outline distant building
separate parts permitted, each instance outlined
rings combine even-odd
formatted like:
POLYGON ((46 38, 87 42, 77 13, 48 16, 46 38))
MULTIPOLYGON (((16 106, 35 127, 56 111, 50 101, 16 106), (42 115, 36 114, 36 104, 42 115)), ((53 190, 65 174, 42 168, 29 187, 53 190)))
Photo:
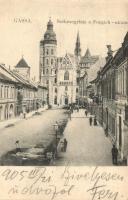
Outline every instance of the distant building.
POLYGON ((57 42, 56 35, 53 29, 53 24, 51 20, 49 20, 47 24, 47 29, 45 33, 44 32, 44 37, 40 42, 40 54, 39 73, 39 77, 41 84, 42 84, 48 88, 48 103, 53 106, 57 105, 61 106, 72 103, 82 103, 83 99, 88 95, 88 90, 87 90, 90 80, 91 75, 97 70, 98 71, 101 63, 98 61, 100 60, 99 56, 92 56, 88 48, 84 56, 81 56, 81 47, 79 33, 78 31, 75 45, 74 54, 66 53, 66 55, 62 57, 58 57, 57 54, 57 42))
POLYGON ((57 57, 57 42, 56 35, 53 29, 53 24, 51 20, 50 19, 47 25, 47 29, 44 35, 44 39, 40 41, 40 55, 39 76, 41 84, 42 84, 48 88, 48 101, 49 105, 56 106, 58 105, 61 106, 71 103, 76 102, 76 73, 77 75, 76 68, 77 68, 76 63, 75 55, 67 54, 63 57, 57 57))
POLYGON ((45 105, 47 105, 47 88, 39 83, 32 81, 29 76, 30 74, 30 68, 26 63, 26 61, 22 58, 14 71, 11 70, 7 68, 3 65, 0 65, 0 121, 10 119, 25 112, 29 112, 37 109, 44 106, 45 105), (21 71, 22 67, 22 64, 26 70, 21 71))
POLYGON ((60 59, 58 58, 57 62, 58 66, 57 81, 57 87, 55 87, 55 91, 54 91, 56 94, 54 104, 57 98, 57 104, 61 106, 71 104, 76 102, 76 90, 77 86, 76 79, 76 74, 77 76, 76 70, 77 66, 76 65, 76 60, 74 55, 70 54, 66 54, 65 57, 64 57, 60 59))
POLYGON ((28 65, 24 58, 22 57, 20 61, 19 61, 15 67, 15 71, 27 78, 30 78, 30 66, 28 66, 28 65))

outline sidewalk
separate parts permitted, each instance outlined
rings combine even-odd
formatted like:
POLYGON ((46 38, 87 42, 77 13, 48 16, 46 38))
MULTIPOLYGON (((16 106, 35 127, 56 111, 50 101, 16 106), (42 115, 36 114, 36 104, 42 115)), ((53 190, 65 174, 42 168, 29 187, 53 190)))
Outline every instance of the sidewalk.
POLYGON ((84 113, 84 110, 80 110, 79 112, 75 111, 72 115, 72 117, 71 122, 69 119, 69 121, 66 128, 64 132, 64 137, 67 139, 68 143, 67 150, 65 153, 60 151, 61 145, 58 146, 58 160, 56 160, 56 164, 54 164, 58 166, 69 165, 81 166, 84 165, 91 165, 108 166, 112 166, 111 149, 112 148, 110 140, 106 137, 105 136, 103 128, 100 126, 90 126, 89 123, 89 114, 87 118, 84 113))
MULTIPOLYGON (((7 120, 0 122, 0 130, 5 128, 9 126, 12 126, 17 123, 21 121, 22 120, 24 120, 23 115, 22 115, 18 116, 18 117, 7 120)), ((36 111, 37 113, 37 110, 34 110, 34 111, 27 113, 26 114, 26 119, 31 118, 29 117, 33 117, 32 116, 36 111)), ((43 112, 43 111, 48 109, 48 106, 47 105, 43 107, 38 109, 38 113, 39 112, 43 112)))

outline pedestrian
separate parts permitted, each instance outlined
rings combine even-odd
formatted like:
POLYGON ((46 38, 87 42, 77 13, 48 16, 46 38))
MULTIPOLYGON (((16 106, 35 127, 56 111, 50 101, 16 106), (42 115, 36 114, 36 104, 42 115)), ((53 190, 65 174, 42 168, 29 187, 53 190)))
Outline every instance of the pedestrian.
POLYGON ((67 141, 65 137, 64 139, 64 152, 66 152, 67 146, 67 141))
POLYGON ((24 119, 26 119, 26 112, 23 113, 24 119))
POLYGON ((111 151, 112 155, 112 160, 113 164, 117 165, 118 151, 118 150, 114 144, 111 151))
POLYGON ((18 139, 15 143, 16 147, 16 152, 21 152, 21 149, 19 144, 19 140, 18 139))
POLYGON ((88 111, 86 109, 85 111, 85 115, 87 116, 88 115, 88 111))
POLYGON ((61 152, 64 152, 64 141, 61 141, 60 144, 61 152))
POLYGON ((92 124, 92 117, 90 115, 89 119, 90 127, 92 124))
POLYGON ((94 120, 94 126, 97 126, 97 120, 95 115, 94 120))
POLYGON ((68 116, 71 121, 71 109, 68 114, 70 114, 68 116))

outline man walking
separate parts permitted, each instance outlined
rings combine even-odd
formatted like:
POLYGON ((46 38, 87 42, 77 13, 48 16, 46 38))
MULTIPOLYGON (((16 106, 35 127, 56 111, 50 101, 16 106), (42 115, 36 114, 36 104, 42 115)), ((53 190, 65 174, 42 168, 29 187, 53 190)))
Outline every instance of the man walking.
POLYGON ((85 112, 86 118, 88 114, 88 111, 86 109, 85 112))
POLYGON ((67 146, 67 141, 65 137, 64 139, 64 152, 66 152, 67 146))
POLYGON ((114 144, 111 151, 112 153, 112 160, 113 164, 117 165, 118 151, 118 150, 114 144))
POLYGON ((92 117, 90 115, 89 119, 90 127, 92 124, 92 117))

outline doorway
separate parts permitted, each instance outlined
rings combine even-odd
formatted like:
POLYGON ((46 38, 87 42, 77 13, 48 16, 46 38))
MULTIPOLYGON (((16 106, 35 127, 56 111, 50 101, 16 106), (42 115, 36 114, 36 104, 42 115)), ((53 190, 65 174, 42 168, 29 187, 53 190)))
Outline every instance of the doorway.
POLYGON ((68 97, 65 97, 65 105, 68 105, 68 97))

